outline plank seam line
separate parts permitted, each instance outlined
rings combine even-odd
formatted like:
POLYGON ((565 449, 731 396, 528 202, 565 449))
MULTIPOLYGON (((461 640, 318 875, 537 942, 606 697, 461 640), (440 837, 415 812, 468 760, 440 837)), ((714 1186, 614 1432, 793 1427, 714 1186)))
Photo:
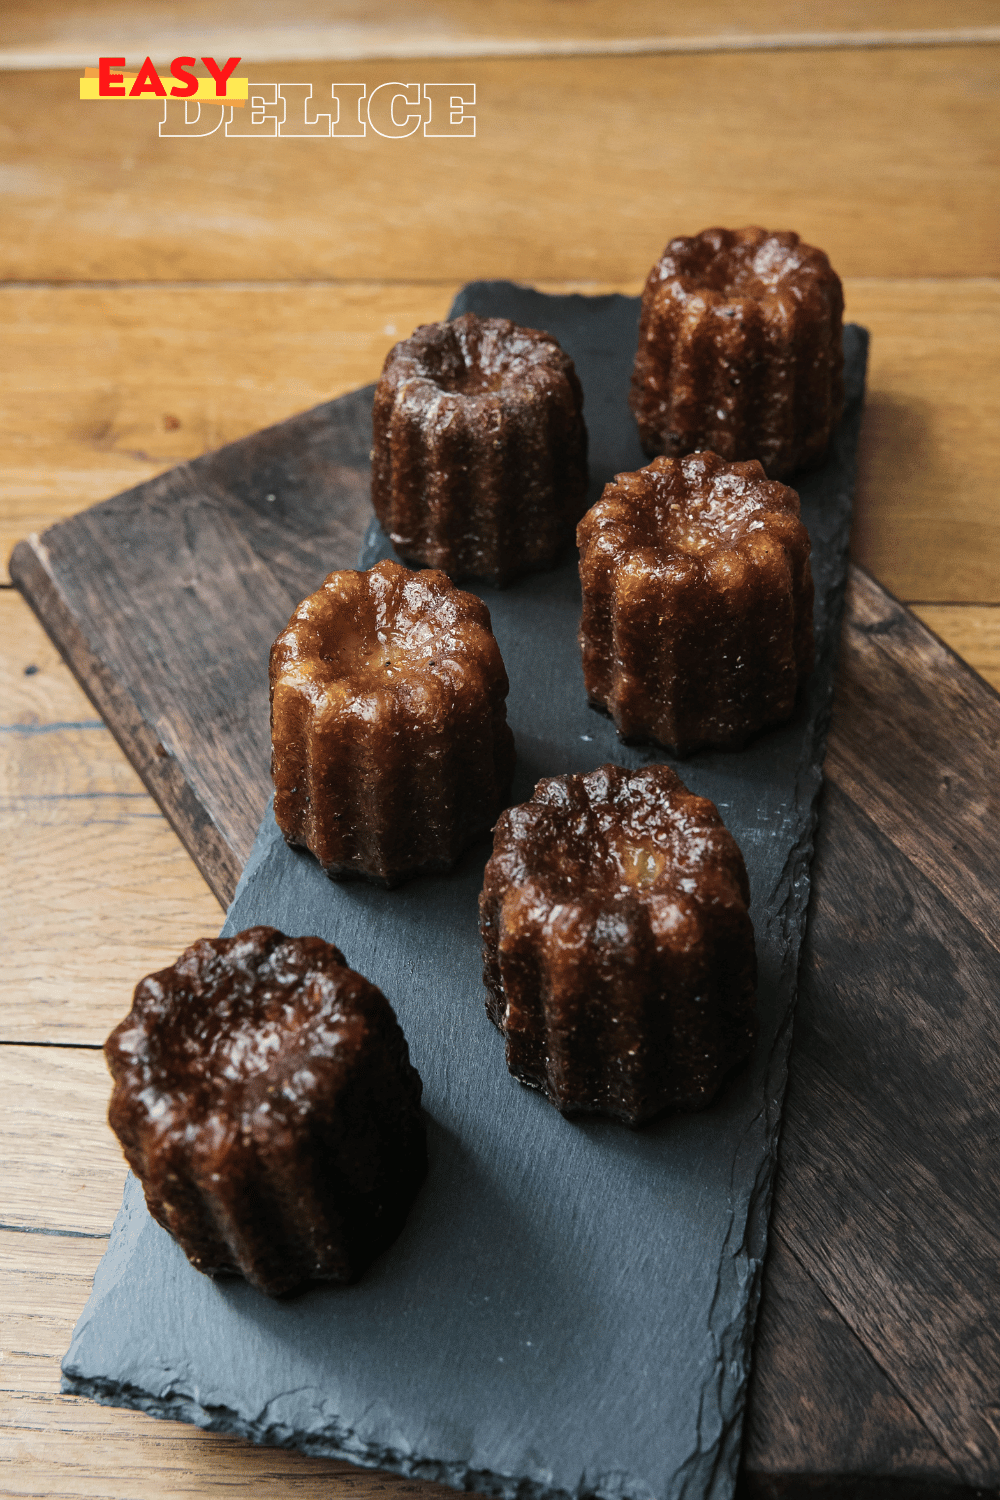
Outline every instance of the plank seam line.
POLYGON ((108 1232, 98 1232, 76 1231, 69 1229, 57 1229, 38 1226, 30 1226, 4 1223, 0 1222, 0 1232, 7 1232, 44 1235, 59 1237, 85 1238, 95 1240, 108 1240, 108 1232))
MULTIPOLYGON (((356 41, 345 29, 317 28, 277 44, 272 33, 250 33, 242 44, 242 60, 248 64, 319 61, 338 63, 387 60, 544 58, 607 57, 832 50, 869 50, 990 45, 1000 43, 1000 27, 772 33, 682 37, 661 36, 589 38, 460 38, 411 33, 381 45, 356 41)), ((11 71, 60 70, 92 65, 97 55, 74 48, 63 51, 10 48, 0 51, 0 69, 11 71)), ((146 52, 146 44, 117 43, 121 52, 146 52)), ((154 56, 167 58, 170 47, 161 39, 154 56)), ((194 45, 194 38, 186 34, 185 45, 194 45)))
POLYGON ((81 721, 59 721, 43 724, 24 724, 0 725, 0 733, 24 734, 29 735, 68 730, 80 730, 107 729, 106 723, 99 719, 81 721))
POLYGON ((955 1461, 915 1409, 890 1372, 882 1364, 874 1352, 831 1299, 822 1285, 817 1281, 784 1232, 772 1223, 771 1232, 776 1236, 844 1328, 851 1339, 878 1368, 908 1411, 955 1474, 956 1479, 964 1478, 955 1461))
MULTIPOLYGON (((361 276, 267 279, 112 279, 75 280, 71 279, 0 279, 0 292, 47 291, 188 290, 231 291, 294 291, 303 289, 376 288, 439 288, 447 290, 463 286, 470 280, 508 279, 496 274, 471 277, 424 278, 416 277, 365 277, 361 276)), ((1000 277, 992 276, 844 276, 846 286, 925 287, 968 285, 995 288, 1000 286, 1000 277)), ((586 288, 632 286, 641 290, 644 277, 610 279, 544 275, 514 278, 519 285, 530 285, 542 289, 556 286, 573 290, 586 288)))
MULTIPOLYGON (((891 843, 910 871, 907 888, 913 891, 915 882, 922 882, 950 907, 960 920, 970 927, 980 942, 986 947, 1000 952, 1000 941, 984 919, 980 919, 958 904, 955 894, 944 887, 936 876, 937 862, 931 870, 918 863, 916 858, 896 841, 886 825, 871 813, 865 803, 865 789, 851 769, 852 757, 848 754, 839 755, 835 746, 833 755, 824 763, 824 780, 828 780, 846 798, 853 804, 855 814, 864 820, 880 841, 891 843)), ((994 691, 987 682, 986 687, 994 691)))
POLYGON ((98 1052, 103 1052, 103 1043, 94 1043, 63 1041, 52 1041, 41 1039, 0 1038, 0 1047, 22 1047, 51 1048, 63 1050, 82 1050, 98 1052))
POLYGON ((902 600, 910 609, 919 608, 951 608, 1000 609, 1000 601, 936 600, 902 600))

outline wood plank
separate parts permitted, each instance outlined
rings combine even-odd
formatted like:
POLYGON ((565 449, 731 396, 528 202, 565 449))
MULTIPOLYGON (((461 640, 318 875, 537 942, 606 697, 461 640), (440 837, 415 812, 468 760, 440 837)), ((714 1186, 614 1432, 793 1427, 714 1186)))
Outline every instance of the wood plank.
POLYGON ((872 372, 866 403, 853 545, 854 557, 899 597, 929 602, 998 602, 1000 582, 1000 503, 995 479, 1000 459, 1000 389, 995 352, 1000 345, 1000 282, 965 282, 960 293, 950 281, 899 284, 859 281, 847 284, 848 314, 872 331, 872 372))
MULTIPOLYGON (((9 458, 1 488, 7 518, 0 523, 0 556, 5 558, 16 541, 171 466, 373 379, 394 339, 445 313, 458 284, 349 283, 318 286, 63 288, 0 288, 0 439, 9 458)), ((1000 376, 993 353, 1000 343, 1000 282, 849 281, 846 286, 848 315, 871 329, 873 339, 856 511, 854 556, 904 599, 1000 603, 1000 542, 995 475, 1000 459, 1000 376)), ((989 664, 992 639, 988 622, 973 626, 969 645, 989 664)), ((639 285, 545 283, 542 290, 635 291, 639 285)), ((960 615, 938 617, 939 634, 961 629, 960 615)))
POLYGON ((829 744, 825 774, 858 804, 906 859, 952 903, 992 949, 1000 948, 996 887, 984 876, 995 860, 1000 819, 1000 787, 987 769, 995 761, 997 738, 997 694, 961 667, 949 651, 871 580, 856 574, 841 649, 852 670, 841 679, 837 736, 829 744))
POLYGON ((277 25, 260 4, 242 5, 236 25, 230 5, 207 6, 203 0, 158 1, 144 7, 142 24, 137 24, 133 8, 119 3, 103 7, 98 16, 81 4, 19 0, 5 8, 5 45, 0 54, 0 66, 91 66, 113 35, 124 54, 168 59, 183 53, 220 53, 237 45, 243 57, 255 60, 423 55, 436 45, 444 57, 476 45, 540 45, 578 41, 596 44, 647 37, 686 39, 744 38, 769 33, 904 31, 996 26, 996 11, 990 0, 960 0, 945 9, 937 0, 886 0, 875 13, 860 0, 828 0, 821 9, 805 10, 788 0, 763 0, 749 12, 732 0, 695 0, 666 14, 658 0, 575 0, 571 16, 557 0, 504 0, 485 8, 475 0, 438 0, 421 6, 418 16, 401 0, 381 4, 377 16, 360 4, 299 0, 277 25))
MULTIPOLYGON (((87 1236, 106 1236, 119 1206, 127 1165, 105 1119, 111 1086, 102 1053, 98 1050, 0 1045, 0 1227, 34 1231, 61 1231, 87 1236)), ((35 1233, 25 1233, 26 1242, 41 1237, 35 1233)))
POLYGON ((135 493, 128 492, 15 550, 11 569, 90 697, 112 726, 132 761, 221 899, 232 893, 270 792, 267 653, 295 604, 334 567, 354 565, 369 516, 370 387, 154 480, 135 493), (174 578, 169 612, 163 608, 165 574, 174 578))
POLYGON ((819 836, 772 1219, 775 1246, 762 1302, 746 1458, 747 1472, 768 1480, 760 1494, 795 1493, 795 1484, 818 1480, 816 1454, 826 1475, 945 1479, 951 1470, 966 1485, 1000 1486, 1000 1435, 995 1406, 1000 1360, 993 1335, 1000 1319, 1000 1287, 994 1269, 1000 1242, 995 1212, 995 1100, 1000 1079, 1000 1008, 996 991, 1000 805, 992 771, 1000 722, 999 700, 866 575, 855 571, 850 586, 819 836))
POLYGON ((169 963, 198 935, 214 935, 220 923, 219 906, 164 818, 21 597, 11 589, 0 592, 0 693, 4 706, 0 737, 0 870, 8 931, 19 937, 8 945, 0 983, 0 1040, 99 1044, 128 1008, 137 979, 169 963))
MULTIPOLYGON (((994 1102, 999 1081, 1000 1013, 996 1000, 997 954, 929 881, 899 858, 900 850, 838 789, 835 778, 825 795, 840 840, 820 835, 826 853, 826 921, 814 938, 801 986, 796 1049, 774 1212, 784 1239, 967 1483, 995 1486, 1000 1482, 1000 1438, 995 1411, 1000 1359, 994 1335, 1000 1316, 1000 1286, 994 1273, 1000 1242, 995 1216, 994 1102)), ((976 874, 995 887, 996 853, 976 874)))
POLYGON ((0 288, 0 439, 8 459, 1 484, 0 559, 4 563, 17 540, 112 494, 375 378, 390 347, 418 324, 444 317, 458 285, 360 283, 315 287, 255 287, 0 288))
POLYGON ((962 658, 996 690, 1000 693, 1000 609, 995 605, 990 608, 962 605, 912 605, 912 610, 920 620, 962 658))
MULTIPOLYGON (((754 1360, 744 1439, 744 1486, 747 1494, 765 1500, 796 1495, 795 1481, 803 1494, 827 1494, 829 1486, 817 1481, 818 1455, 828 1475, 920 1480, 923 1485, 950 1486, 961 1483, 959 1471, 923 1426, 902 1395, 786 1243, 780 1217, 771 1220, 763 1296, 754 1345, 754 1360)), ((792 1075, 799 1079, 803 1068, 797 1041, 793 1045, 792 1075)))
MULTIPOLYGON (((993 167, 1000 117, 982 105, 994 83, 995 51, 984 47, 894 51, 464 62, 461 77, 477 85, 476 139, 384 138, 262 141, 213 135, 193 140, 157 136, 158 107, 81 104, 64 72, 7 74, 0 115, 6 169, 5 240, 0 275, 6 279, 434 278, 492 277, 630 281, 643 276, 669 234, 698 231, 712 222, 789 224, 826 249, 843 276, 994 276, 1000 269, 993 167), (385 234, 386 193, 392 193, 393 234, 385 234)), ((266 70, 279 82, 310 82, 325 97, 344 65, 285 63, 266 70)), ((370 88, 387 80, 387 63, 353 62, 349 74, 370 88)), ((410 69, 419 82, 454 76, 454 62, 426 59, 410 69)))
POLYGON ((327 1500, 332 1494, 361 1498, 388 1494, 431 1500, 454 1492, 283 1450, 256 1448, 231 1438, 59 1393, 59 1367, 107 1240, 23 1234, 0 1230, 0 1305, 3 1309, 3 1351, 0 1360, 0 1495, 24 1497, 102 1497, 126 1494, 137 1499, 231 1494, 236 1486, 267 1496, 298 1496, 305 1500, 327 1500))

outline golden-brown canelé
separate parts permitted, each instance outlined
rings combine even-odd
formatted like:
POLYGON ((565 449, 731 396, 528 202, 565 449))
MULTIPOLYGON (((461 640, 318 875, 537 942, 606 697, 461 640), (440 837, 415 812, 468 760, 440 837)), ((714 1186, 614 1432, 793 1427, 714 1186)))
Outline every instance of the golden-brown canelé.
POLYGON ((270 660, 272 753, 276 821, 290 844, 307 847, 331 877, 361 876, 390 886, 419 873, 447 870, 474 839, 489 830, 508 798, 515 757, 512 734, 506 720, 507 676, 485 604, 435 570, 416 572, 386 560, 365 572, 331 572, 320 589, 302 602, 272 648, 270 660))
POLYGON ((372 502, 379 520, 401 558, 413 563, 442 569, 454 578, 474 577, 504 586, 522 574, 555 566, 587 504, 587 437, 582 415, 582 391, 572 361, 550 335, 498 318, 481 318, 470 312, 450 321, 422 326, 389 352, 376 391, 373 416, 372 502))
POLYGON ((682 756, 702 747, 736 749, 755 733, 791 716, 800 682, 813 665, 813 594, 809 535, 801 520, 798 494, 781 483, 768 480, 757 461, 729 464, 713 453, 697 453, 681 459, 659 458, 639 471, 617 475, 578 526, 583 604, 580 633, 585 683, 590 702, 608 710, 626 740, 654 741, 682 756))
POLYGON ((425 1128, 420 1110, 421 1080, 409 1061, 407 1044, 389 1003, 376 987, 347 967, 340 951, 318 937, 293 938, 261 925, 230 938, 196 941, 173 966, 143 979, 135 989, 132 1010, 104 1044, 114 1084, 109 1117, 155 1219, 174 1236, 195 1267, 209 1274, 238 1274, 272 1297, 295 1291, 311 1280, 353 1281, 400 1231, 426 1170, 425 1128))
POLYGON ((756 965, 746 869, 738 847, 710 801, 692 795, 668 766, 656 765, 633 772, 608 764, 590 773, 541 780, 529 802, 505 811, 498 823, 480 902, 488 1014, 505 1037, 508 1068, 519 1081, 539 1089, 564 1113, 605 1113, 635 1126, 666 1109, 693 1110, 711 1103, 727 1075, 746 1058, 753 1044, 756 965))
POLYGON ((630 398, 645 452, 672 457, 707 448, 730 460, 759 459, 770 477, 782 479, 822 460, 843 407, 842 286, 823 251, 802 243, 796 233, 749 228, 738 230, 713 229, 671 241, 649 275, 643 294, 639 338, 630 398))

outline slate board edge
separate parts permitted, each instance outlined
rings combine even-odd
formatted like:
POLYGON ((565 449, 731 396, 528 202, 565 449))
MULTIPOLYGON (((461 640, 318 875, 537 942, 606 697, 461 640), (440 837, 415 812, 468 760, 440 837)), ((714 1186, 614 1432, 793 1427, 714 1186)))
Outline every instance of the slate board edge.
MULTIPOLYGON (((823 703, 812 725, 812 753, 801 762, 794 800, 804 818, 798 840, 790 852, 779 884, 784 895, 774 919, 780 919, 785 939, 788 975, 783 977, 785 1007, 769 1058, 763 1110, 767 1151, 761 1161, 743 1224, 731 1223, 725 1249, 743 1257, 749 1282, 748 1315, 726 1325, 719 1341, 720 1368, 736 1376, 738 1393, 720 1439, 709 1445, 715 1451, 709 1476, 699 1462, 706 1453, 693 1453, 688 1461, 695 1490, 685 1480, 674 1493, 730 1494, 737 1467, 754 1319, 759 1299, 764 1248, 785 1082, 799 953, 806 924, 807 904, 802 897, 818 819, 817 800, 821 782, 819 767, 834 693, 831 662, 823 703)), ((192 1422, 209 1430, 225 1430, 271 1446, 295 1446, 308 1453, 349 1460, 361 1466, 387 1469, 414 1478, 435 1480, 460 1488, 506 1495, 554 1496, 568 1493, 533 1481, 397 1453, 380 1446, 359 1444, 348 1435, 334 1439, 324 1434, 309 1435, 286 1428, 249 1421, 228 1408, 203 1406, 181 1394, 157 1398, 126 1384, 102 1377, 82 1377, 64 1372, 63 1390, 86 1395, 106 1404, 129 1406, 160 1416, 192 1422)), ((845 536, 830 617, 835 627, 828 638, 828 656, 835 654, 842 608, 847 545, 845 536)), ((259 838, 239 883, 233 905, 249 884, 262 857, 259 838)), ((843 482, 854 489, 853 437, 843 482)), ((121 1213, 112 1233, 106 1270, 110 1273, 121 1213)), ((463 292, 452 314, 460 309, 461 299, 478 288, 475 283, 463 292)), ((624 1482, 621 1494, 637 1493, 624 1482)), ((861 419, 858 404, 853 426, 861 419)))

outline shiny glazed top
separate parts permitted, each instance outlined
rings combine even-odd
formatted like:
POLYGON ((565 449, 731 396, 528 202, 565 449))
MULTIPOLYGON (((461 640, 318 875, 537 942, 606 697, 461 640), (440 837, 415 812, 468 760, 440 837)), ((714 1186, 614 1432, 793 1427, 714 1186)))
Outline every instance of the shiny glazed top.
POLYGON ((543 391, 568 382, 579 400, 583 400, 573 363, 551 336, 542 331, 522 327, 505 318, 482 318, 469 312, 453 320, 417 327, 412 336, 396 345, 386 359, 381 378, 399 390, 405 387, 408 398, 424 388, 421 394, 475 400, 480 397, 488 405, 498 400, 534 402, 543 391))
POLYGON ((142 1116, 158 1135, 194 1132, 215 1120, 224 1134, 235 1126, 249 1136, 293 1120, 336 1096, 341 1084, 355 1069, 371 1036, 399 1028, 389 1003, 374 985, 347 967, 341 951, 318 937, 288 938, 272 927, 258 926, 229 939, 204 939, 188 948, 174 966, 144 978, 136 988, 131 1012, 109 1037, 104 1050, 116 1086, 111 1123, 117 1111, 142 1116))
POLYGON ((501 704, 508 693, 508 681, 486 605, 471 593, 457 588, 442 571, 413 571, 389 559, 364 572, 347 570, 331 573, 318 590, 300 604, 271 650, 271 679, 277 712, 279 691, 305 696, 318 719, 351 718, 373 723, 396 706, 412 718, 426 719, 447 713, 450 703, 476 695, 501 704))
POLYGON ((660 457, 636 472, 618 474, 577 527, 582 570, 611 561, 641 569, 647 579, 664 571, 678 575, 732 571, 740 559, 755 560, 779 546, 809 549, 808 537, 801 522, 799 494, 782 483, 767 479, 758 460, 729 464, 711 452, 699 452, 680 459, 660 457))
POLYGON ((722 316, 735 317, 743 300, 803 303, 818 296, 825 300, 834 292, 840 297, 840 283, 824 251, 804 243, 794 231, 770 231, 753 226, 735 230, 712 228, 690 237, 679 237, 670 241, 648 277, 647 294, 652 294, 660 283, 672 283, 662 293, 682 300, 698 297, 722 316))
POLYGON ((749 886, 742 854, 712 802, 691 793, 668 765, 655 765, 631 772, 610 764, 589 773, 540 780, 530 801, 505 811, 497 823, 492 857, 487 867, 487 884, 520 891, 518 906, 526 920, 533 899, 550 910, 547 920, 568 930, 575 907, 635 900, 654 903, 669 926, 669 908, 685 909, 690 905, 749 903, 749 886))

